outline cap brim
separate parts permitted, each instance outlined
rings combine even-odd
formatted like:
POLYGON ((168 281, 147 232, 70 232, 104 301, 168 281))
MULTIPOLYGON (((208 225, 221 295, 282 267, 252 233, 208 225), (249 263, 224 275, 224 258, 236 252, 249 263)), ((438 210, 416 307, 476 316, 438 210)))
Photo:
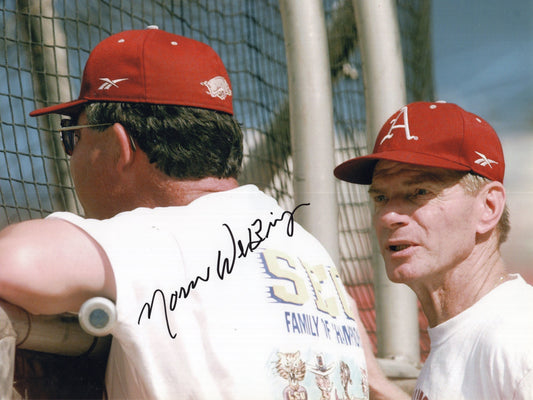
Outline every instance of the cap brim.
POLYGON ((79 99, 73 101, 55 105, 35 110, 28 114, 33 117, 42 115, 51 114, 72 115, 76 115, 79 111, 81 107, 89 101, 85 99, 79 99))
POLYGON ((375 166, 379 160, 387 160, 416 165, 431 167, 442 168, 460 171, 471 171, 470 167, 465 165, 441 158, 425 154, 400 151, 388 151, 354 158, 346 161, 337 166, 334 170, 334 175, 339 179, 352 183, 367 185, 371 184, 375 166))

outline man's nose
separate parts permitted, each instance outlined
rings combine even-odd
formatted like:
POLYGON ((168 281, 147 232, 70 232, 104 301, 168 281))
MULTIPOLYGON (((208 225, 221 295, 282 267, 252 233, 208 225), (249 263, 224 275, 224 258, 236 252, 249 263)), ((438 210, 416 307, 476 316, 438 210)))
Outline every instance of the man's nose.
POLYGON ((390 199, 387 204, 381 207, 375 212, 374 219, 374 223, 376 228, 383 227, 381 228, 394 229, 408 224, 410 212, 409 208, 405 202, 397 198, 395 199, 390 199))

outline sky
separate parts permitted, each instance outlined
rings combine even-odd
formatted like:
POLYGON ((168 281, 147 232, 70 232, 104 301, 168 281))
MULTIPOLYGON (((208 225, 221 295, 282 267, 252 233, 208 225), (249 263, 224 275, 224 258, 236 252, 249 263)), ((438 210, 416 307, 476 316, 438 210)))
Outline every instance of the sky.
POLYGON ((533 284, 533 243, 531 239, 533 223, 533 0, 432 0, 432 34, 436 98, 455 103, 487 120, 497 131, 502 143, 506 160, 506 172, 505 183, 511 215, 511 231, 508 242, 502 246, 502 253, 511 270, 527 275, 533 284))
POLYGON ((437 94, 444 100, 454 101, 491 122, 498 132, 501 130, 517 132, 533 127, 533 0, 432 0, 434 67, 437 94))

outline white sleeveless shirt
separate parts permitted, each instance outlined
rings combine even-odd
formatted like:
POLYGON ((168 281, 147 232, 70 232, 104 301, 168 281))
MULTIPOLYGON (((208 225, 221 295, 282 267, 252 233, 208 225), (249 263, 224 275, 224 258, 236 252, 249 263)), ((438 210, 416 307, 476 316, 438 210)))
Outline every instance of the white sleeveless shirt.
POLYGON ((357 398, 368 399, 367 371, 357 325, 337 268, 322 245, 293 220, 299 208, 313 205, 300 205, 293 210, 285 211, 271 198, 250 184, 232 190, 206 195, 183 207, 141 208, 102 221, 85 219, 70 213, 54 213, 49 217, 67 220, 83 229, 99 243, 110 260, 116 279, 118 321, 112 331, 113 339, 106 374, 106 387, 109 398, 146 399, 270 399, 357 398))

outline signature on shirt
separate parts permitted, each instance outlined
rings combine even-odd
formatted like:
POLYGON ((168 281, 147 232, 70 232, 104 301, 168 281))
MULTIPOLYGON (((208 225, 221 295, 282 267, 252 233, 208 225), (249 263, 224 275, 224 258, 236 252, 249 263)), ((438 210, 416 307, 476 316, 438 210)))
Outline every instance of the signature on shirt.
MULTIPOLYGON (((288 237, 292 237, 294 233, 294 214, 301 207, 310 205, 310 203, 302 203, 297 206, 291 211, 285 211, 278 217, 271 220, 265 221, 259 218, 255 219, 247 229, 248 236, 245 240, 236 238, 230 226, 226 223, 222 224, 229 236, 231 243, 231 254, 227 255, 223 254, 222 250, 217 250, 216 271, 216 278, 223 280, 228 275, 232 273, 237 259, 246 257, 257 249, 269 236, 273 228, 275 228, 282 222, 286 221, 285 230, 288 237)), ((187 298, 198 285, 203 282, 208 282, 211 278, 211 266, 206 266, 204 275, 199 275, 189 282, 189 284, 178 289, 170 293, 166 293, 159 289, 154 290, 150 301, 144 303, 138 318, 138 325, 140 325, 143 317, 150 319, 154 310, 156 301, 159 299, 166 322, 166 326, 169 336, 173 339, 177 336, 177 332, 172 329, 168 318, 168 314, 176 309, 178 300, 187 298), (166 295, 170 295, 168 299, 166 295)))

